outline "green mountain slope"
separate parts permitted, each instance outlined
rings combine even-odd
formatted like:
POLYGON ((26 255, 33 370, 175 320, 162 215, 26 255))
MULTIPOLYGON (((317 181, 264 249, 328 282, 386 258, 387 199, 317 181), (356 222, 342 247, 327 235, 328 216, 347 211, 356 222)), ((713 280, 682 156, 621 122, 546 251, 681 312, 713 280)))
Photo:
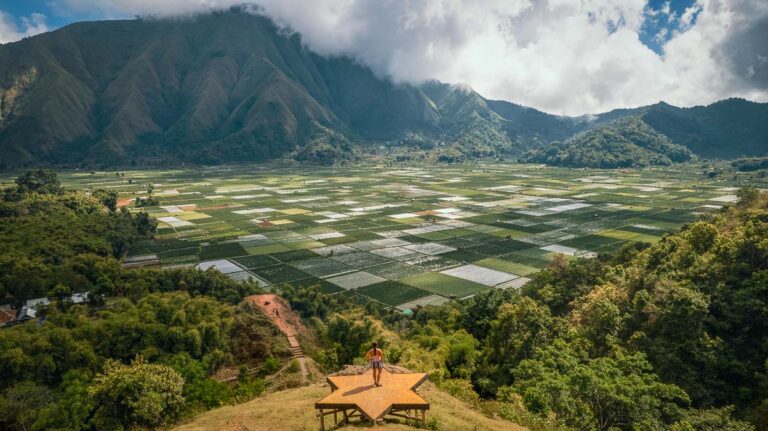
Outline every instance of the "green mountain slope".
POLYGON ((639 117, 626 117, 579 134, 564 142, 554 142, 547 147, 529 152, 520 159, 525 162, 542 163, 558 166, 602 168, 615 168, 638 167, 657 165, 667 165, 691 160, 694 156, 688 148, 675 144, 666 136, 657 132, 639 117))
POLYGON ((679 108, 663 103, 652 106, 642 114, 643 121, 678 144, 684 145, 699 156, 711 158, 732 158, 736 156, 768 155, 768 104, 751 102, 741 99, 726 99, 707 106, 699 106, 691 108, 679 108))
POLYGON ((433 81, 417 85, 393 83, 347 57, 325 58, 308 51, 297 34, 285 34, 267 18, 233 10, 183 19, 146 19, 77 23, 47 34, 0 46, 0 168, 45 164, 67 165, 198 162, 261 161, 296 153, 303 159, 349 157, 355 146, 376 143, 403 145, 413 141, 465 148, 470 155, 518 155, 626 116, 640 116, 647 125, 706 158, 764 155, 768 149, 768 105, 730 99, 710 106, 684 109, 662 104, 636 109, 618 110, 590 118, 555 116, 507 102, 487 100, 472 90, 433 81))

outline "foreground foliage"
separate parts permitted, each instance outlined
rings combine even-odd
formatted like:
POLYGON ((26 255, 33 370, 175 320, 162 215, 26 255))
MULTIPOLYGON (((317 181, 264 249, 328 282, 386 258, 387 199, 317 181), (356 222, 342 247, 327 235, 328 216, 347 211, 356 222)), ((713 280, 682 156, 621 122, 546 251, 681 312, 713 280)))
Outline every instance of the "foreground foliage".
POLYGON ((534 429, 629 430, 767 430, 768 416, 768 198, 751 188, 739 191, 739 204, 692 224, 652 245, 630 244, 616 254, 591 260, 556 260, 520 291, 493 290, 478 294, 468 302, 418 309, 411 318, 369 306, 367 311, 385 321, 384 326, 351 312, 334 316, 319 325, 331 346, 346 340, 343 349, 333 348, 324 365, 333 366, 360 353, 371 338, 378 338, 391 360, 410 368, 428 372, 431 379, 462 398, 534 429))
POLYGON ((39 313, 40 319, 0 330, 0 428, 16 430, 60 429, 72 430, 153 428, 194 412, 253 397, 264 390, 263 375, 276 371, 275 358, 288 355, 288 346, 268 318, 245 303, 235 306, 246 296, 261 291, 254 282, 237 282, 216 271, 188 269, 161 271, 150 269, 126 270, 117 259, 134 240, 152 235, 155 223, 143 213, 137 215, 114 208, 115 196, 107 192, 87 194, 62 190, 53 172, 35 171, 19 177, 15 187, 6 190, 0 206, 0 296, 16 305, 30 298, 47 297, 53 302, 39 313), (220 383, 211 376, 223 366, 257 366, 268 364, 259 376, 244 375, 233 384, 220 383), (88 292, 88 303, 73 304, 69 298, 72 292, 88 292))

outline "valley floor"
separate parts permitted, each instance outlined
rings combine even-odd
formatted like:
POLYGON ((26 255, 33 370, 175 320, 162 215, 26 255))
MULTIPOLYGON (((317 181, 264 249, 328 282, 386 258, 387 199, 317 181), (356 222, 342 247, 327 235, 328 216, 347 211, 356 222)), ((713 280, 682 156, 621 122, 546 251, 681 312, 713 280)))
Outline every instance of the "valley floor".
POLYGON ((280 288, 287 284, 300 288, 315 285, 327 293, 352 292, 401 310, 465 298, 493 288, 518 288, 558 256, 593 257, 602 252, 613 252, 629 241, 654 242, 702 214, 734 202, 740 181, 733 175, 707 176, 707 167, 699 163, 664 168, 608 170, 554 168, 517 164, 437 165, 393 167, 375 166, 271 168, 257 165, 228 166, 193 169, 110 172, 74 172, 61 174, 65 186, 93 190, 101 188, 118 191, 120 203, 130 205, 151 195, 160 203, 143 208, 160 221, 157 239, 136 244, 130 251, 133 259, 168 267, 193 266, 204 269, 213 267, 235 279, 254 278, 261 286, 280 288))

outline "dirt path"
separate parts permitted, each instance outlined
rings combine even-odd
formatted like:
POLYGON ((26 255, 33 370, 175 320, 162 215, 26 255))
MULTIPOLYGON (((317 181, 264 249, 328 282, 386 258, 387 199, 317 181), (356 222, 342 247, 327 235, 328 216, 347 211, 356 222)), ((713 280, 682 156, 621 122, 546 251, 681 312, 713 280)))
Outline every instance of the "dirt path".
POLYGON ((277 327, 286 335, 292 353, 292 357, 298 360, 301 368, 302 376, 302 383, 308 383, 308 370, 304 353, 296 337, 298 332, 295 326, 289 322, 292 320, 296 321, 298 318, 290 309, 283 299, 273 294, 264 294, 262 295, 254 295, 247 298, 253 305, 257 307, 274 322, 277 327))

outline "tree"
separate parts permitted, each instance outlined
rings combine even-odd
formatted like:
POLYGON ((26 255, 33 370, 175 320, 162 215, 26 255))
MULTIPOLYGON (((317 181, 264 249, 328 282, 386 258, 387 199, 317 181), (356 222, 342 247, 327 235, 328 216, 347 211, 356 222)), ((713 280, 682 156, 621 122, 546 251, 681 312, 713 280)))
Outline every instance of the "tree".
POLYGON ((732 405, 723 408, 700 410, 693 409, 686 412, 682 420, 672 425, 671 431, 754 431, 755 429, 752 425, 747 422, 737 420, 732 417, 735 409, 732 405))
POLYGON ((133 219, 133 224, 137 232, 140 236, 147 237, 153 237, 157 230, 157 221, 151 217, 148 213, 142 211, 135 215, 133 219))
POLYGON ((642 354, 627 354, 619 353, 613 356, 590 359, 578 354, 565 341, 559 340, 552 345, 537 349, 533 359, 525 359, 514 372, 515 382, 509 390, 522 396, 527 408, 543 417, 554 412, 566 425, 584 430, 606 431, 613 429, 662 429, 680 419, 689 401, 687 394, 677 386, 662 383, 654 373, 651 366, 642 354))
POLYGON ((686 231, 688 239, 694 249, 698 254, 702 254, 708 251, 712 247, 716 240, 718 235, 717 227, 711 223, 703 221, 699 221, 690 225, 686 231))
POLYGON ((48 293, 48 297, 55 302, 59 309, 64 310, 68 305, 69 298, 72 293, 72 289, 69 287, 60 283, 54 286, 48 293))
POLYGON ((512 371, 521 361, 532 356, 536 349, 546 345, 552 341, 560 330, 561 324, 557 319, 552 317, 548 308, 537 303, 532 299, 525 297, 519 297, 514 302, 501 305, 497 314, 496 319, 492 321, 489 333, 484 343, 485 347, 483 351, 483 363, 478 372, 477 377, 482 381, 479 388, 483 395, 492 395, 498 386, 511 384, 513 380, 512 371))
POLYGON ((742 188, 737 191, 738 205, 744 207, 750 206, 757 200, 759 196, 759 192, 757 188, 753 186, 747 186, 742 188))
POLYGON ((491 326, 491 322, 495 319, 499 308, 502 304, 511 302, 517 294, 513 289, 492 289, 488 291, 479 293, 471 299, 463 310, 460 323, 463 328, 478 339, 483 339, 487 336, 491 326))
POLYGON ((125 428, 138 427, 156 427, 165 423, 177 414, 184 402, 183 392, 184 378, 177 372, 168 366, 146 363, 141 356, 137 356, 128 366, 113 360, 107 360, 102 374, 97 375, 89 388, 89 393, 98 405, 96 415, 97 428, 109 428, 117 424, 125 428))
POLYGON ((43 194, 60 194, 62 190, 60 183, 57 177, 57 173, 53 170, 47 169, 38 169, 36 170, 31 170, 18 177, 15 181, 18 193, 28 193, 33 192, 43 194))
POLYGON ((103 189, 99 189, 93 192, 93 196, 97 198, 101 203, 109 209, 109 211, 114 212, 117 210, 118 194, 114 190, 108 191, 103 189))
MULTIPOLYGON (((366 318, 361 319, 357 316, 336 314, 331 317, 326 324, 321 336, 327 344, 335 351, 335 356, 338 362, 338 367, 347 364, 352 364, 355 359, 361 357, 375 338, 376 332, 374 328, 373 323, 370 319, 366 318)), ((387 346, 381 346, 383 349, 387 346)))
POLYGON ((463 330, 460 330, 448 337, 448 347, 445 361, 446 367, 451 374, 451 378, 460 378, 465 379, 469 378, 475 369, 478 354, 477 347, 477 340, 470 334, 463 330))
POLYGON ((32 430, 35 423, 38 419, 40 414, 40 410, 54 400, 52 392, 44 386, 30 381, 17 383, 17 384, 7 389, 0 398, 0 428, 11 430, 25 431, 32 430))

